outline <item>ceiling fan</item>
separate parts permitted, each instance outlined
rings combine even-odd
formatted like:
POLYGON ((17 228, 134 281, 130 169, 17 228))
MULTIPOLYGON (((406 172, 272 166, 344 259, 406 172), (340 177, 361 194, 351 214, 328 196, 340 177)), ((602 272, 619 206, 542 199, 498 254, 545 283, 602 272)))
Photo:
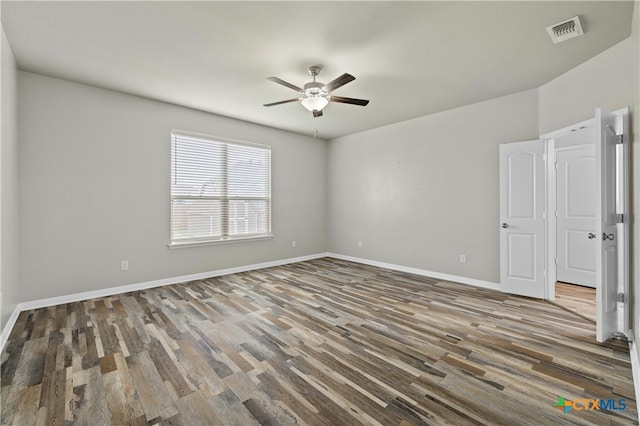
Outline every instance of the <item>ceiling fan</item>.
POLYGON ((268 77, 269 80, 294 90, 300 93, 301 97, 265 104, 263 106, 268 107, 298 101, 308 110, 312 112, 314 117, 319 117, 323 115, 322 110, 329 102, 334 102, 365 106, 369 103, 369 100, 343 97, 330 95, 330 93, 342 86, 354 80, 355 77, 347 73, 344 74, 327 84, 324 84, 316 81, 316 76, 321 72, 321 67, 312 65, 309 69, 309 74, 313 77, 313 81, 306 84, 301 88, 285 81, 277 77, 268 77))

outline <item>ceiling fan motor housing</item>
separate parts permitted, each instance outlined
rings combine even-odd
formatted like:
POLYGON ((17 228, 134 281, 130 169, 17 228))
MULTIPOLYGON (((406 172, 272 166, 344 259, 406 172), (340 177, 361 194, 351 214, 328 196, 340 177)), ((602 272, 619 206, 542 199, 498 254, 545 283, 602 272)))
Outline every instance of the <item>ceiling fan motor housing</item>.
POLYGON ((304 91, 307 96, 324 96, 328 95, 328 93, 321 89, 325 86, 324 84, 319 82, 314 81, 312 82, 306 83, 304 86, 304 91))

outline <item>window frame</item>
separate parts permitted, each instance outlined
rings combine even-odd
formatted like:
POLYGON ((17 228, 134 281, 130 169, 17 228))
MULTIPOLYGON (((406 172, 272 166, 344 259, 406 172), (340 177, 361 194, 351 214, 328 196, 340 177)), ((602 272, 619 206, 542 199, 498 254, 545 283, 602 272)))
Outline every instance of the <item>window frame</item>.
POLYGON ((272 150, 270 145, 186 131, 171 128, 170 137, 170 154, 169 211, 169 248, 177 248, 201 246, 241 242, 268 240, 273 238, 272 227, 272 179, 271 158, 272 150), (174 195, 172 177, 176 167, 173 148, 175 138, 180 136, 208 141, 221 145, 223 150, 222 173, 222 195, 216 196, 174 195), (265 150, 268 154, 268 188, 266 197, 238 196, 229 196, 228 191, 229 166, 227 155, 229 146, 240 146, 257 148, 265 150), (174 239, 174 221, 173 204, 174 200, 209 200, 222 202, 221 225, 222 229, 220 238, 211 236, 174 239), (248 200, 265 201, 267 205, 266 233, 232 235, 230 231, 230 205, 232 200, 248 200))

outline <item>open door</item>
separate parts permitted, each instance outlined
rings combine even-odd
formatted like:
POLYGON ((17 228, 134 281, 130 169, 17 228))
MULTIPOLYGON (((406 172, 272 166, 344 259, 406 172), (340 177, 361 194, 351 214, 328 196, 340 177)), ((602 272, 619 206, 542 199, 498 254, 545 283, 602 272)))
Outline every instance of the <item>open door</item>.
POLYGON ((618 133, 624 133, 617 124, 619 119, 616 115, 597 108, 595 120, 596 142, 596 250, 596 340, 602 342, 609 338, 624 335, 627 329, 628 313, 626 312, 628 304, 624 299, 628 297, 627 276, 628 264, 625 260, 628 242, 628 226, 625 221, 627 200, 626 193, 626 152, 628 152, 619 141, 618 133))
MULTIPOLYGON (((595 183, 596 167, 595 143, 557 148, 555 157, 556 197, 556 256, 558 260, 556 267, 556 281, 590 287, 596 289, 596 241, 594 237, 596 230, 596 211, 595 200, 597 187, 595 183)), ((590 128, 583 132, 593 135, 594 129, 590 128)))
POLYGON ((509 293, 545 299, 546 287, 544 274, 545 252, 544 188, 545 182, 544 175, 543 142, 539 140, 527 141, 500 145, 500 275, 501 291, 509 293))

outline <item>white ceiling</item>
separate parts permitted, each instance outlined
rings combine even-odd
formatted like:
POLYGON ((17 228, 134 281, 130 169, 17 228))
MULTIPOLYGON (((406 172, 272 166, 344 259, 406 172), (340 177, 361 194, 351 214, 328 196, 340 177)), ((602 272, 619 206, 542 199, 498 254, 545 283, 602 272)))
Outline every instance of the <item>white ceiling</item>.
POLYGON ((152 98, 290 131, 333 138, 540 86, 629 36, 634 1, 527 1, 329 2, 164 2, 31 2, 3 0, 1 20, 20 69, 152 98), (315 118, 297 102, 266 108, 261 104, 297 97, 295 92, 265 79, 274 75, 299 86, 311 80, 306 69, 315 63, 324 66, 318 80, 325 83, 348 71, 357 79, 335 91, 335 95, 371 99, 367 107, 333 103, 328 106, 323 117, 315 118), (585 30, 585 35, 554 46, 544 28, 579 14, 585 30))

